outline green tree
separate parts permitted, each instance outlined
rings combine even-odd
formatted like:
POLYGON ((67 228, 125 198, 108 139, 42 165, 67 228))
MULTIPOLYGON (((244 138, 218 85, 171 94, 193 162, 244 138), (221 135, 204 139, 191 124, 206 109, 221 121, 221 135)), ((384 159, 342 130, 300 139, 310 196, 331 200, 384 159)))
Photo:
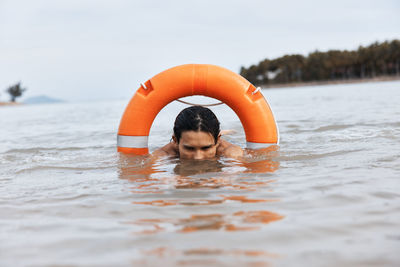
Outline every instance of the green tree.
POLYGON ((394 40, 381 43, 376 42, 366 47, 361 46, 356 50, 351 51, 343 50, 330 50, 326 52, 315 51, 306 56, 298 55, 285 55, 281 57, 273 59, 265 59, 256 65, 253 65, 248 68, 241 67, 240 74, 256 85, 279 84, 303 81, 316 81, 339 80, 359 78, 373 78, 379 76, 396 75, 400 75, 400 40, 394 40))
POLYGON ((16 98, 22 96, 23 92, 27 91, 26 90, 26 88, 22 88, 21 86, 21 82, 19 82, 14 85, 11 86, 6 89, 6 92, 9 93, 11 102, 15 102, 16 98))

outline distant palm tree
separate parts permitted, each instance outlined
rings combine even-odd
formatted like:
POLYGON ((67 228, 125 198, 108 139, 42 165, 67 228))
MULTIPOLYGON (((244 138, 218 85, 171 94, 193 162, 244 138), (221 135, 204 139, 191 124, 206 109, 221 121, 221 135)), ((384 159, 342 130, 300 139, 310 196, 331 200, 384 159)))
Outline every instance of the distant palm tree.
POLYGON ((7 88, 6 91, 7 92, 10 94, 10 98, 11 102, 15 102, 16 98, 21 96, 24 91, 26 91, 26 88, 22 88, 21 86, 21 82, 18 82, 18 83, 7 88))

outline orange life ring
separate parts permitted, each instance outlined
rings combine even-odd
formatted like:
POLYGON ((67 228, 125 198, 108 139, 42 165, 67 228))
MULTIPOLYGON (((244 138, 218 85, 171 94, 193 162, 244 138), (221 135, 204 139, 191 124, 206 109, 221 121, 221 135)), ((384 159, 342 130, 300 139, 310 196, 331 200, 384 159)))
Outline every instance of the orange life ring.
POLYGON ((119 152, 135 154, 148 154, 148 138, 151 126, 155 118, 161 109, 171 102, 182 97, 200 95, 211 97, 219 100, 228 105, 238 116, 244 128, 248 148, 262 148, 279 143, 279 132, 272 112, 261 92, 248 81, 240 75, 221 67, 205 64, 188 64, 171 68, 158 74, 140 86, 126 108, 119 126, 117 144, 119 152))

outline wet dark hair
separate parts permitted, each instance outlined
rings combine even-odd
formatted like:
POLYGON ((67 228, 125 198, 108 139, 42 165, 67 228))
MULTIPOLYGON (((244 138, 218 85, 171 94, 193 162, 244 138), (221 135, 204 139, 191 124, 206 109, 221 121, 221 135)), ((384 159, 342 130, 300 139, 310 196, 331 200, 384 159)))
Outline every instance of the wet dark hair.
POLYGON ((220 124, 217 118, 213 112, 209 109, 201 106, 194 106, 183 109, 176 118, 173 129, 175 138, 179 144, 182 132, 187 131, 200 131, 204 132, 209 133, 214 137, 215 143, 217 143, 219 132, 220 134, 220 124))

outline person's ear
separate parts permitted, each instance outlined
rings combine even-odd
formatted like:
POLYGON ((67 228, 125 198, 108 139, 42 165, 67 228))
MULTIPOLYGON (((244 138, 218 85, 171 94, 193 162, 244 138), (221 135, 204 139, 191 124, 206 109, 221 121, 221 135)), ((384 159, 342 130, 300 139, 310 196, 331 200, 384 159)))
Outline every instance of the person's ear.
POLYGON ((176 137, 173 135, 172 138, 173 142, 176 144, 178 144, 176 137))
POLYGON ((221 133, 220 133, 217 138, 217 140, 216 144, 218 145, 220 141, 221 133))

